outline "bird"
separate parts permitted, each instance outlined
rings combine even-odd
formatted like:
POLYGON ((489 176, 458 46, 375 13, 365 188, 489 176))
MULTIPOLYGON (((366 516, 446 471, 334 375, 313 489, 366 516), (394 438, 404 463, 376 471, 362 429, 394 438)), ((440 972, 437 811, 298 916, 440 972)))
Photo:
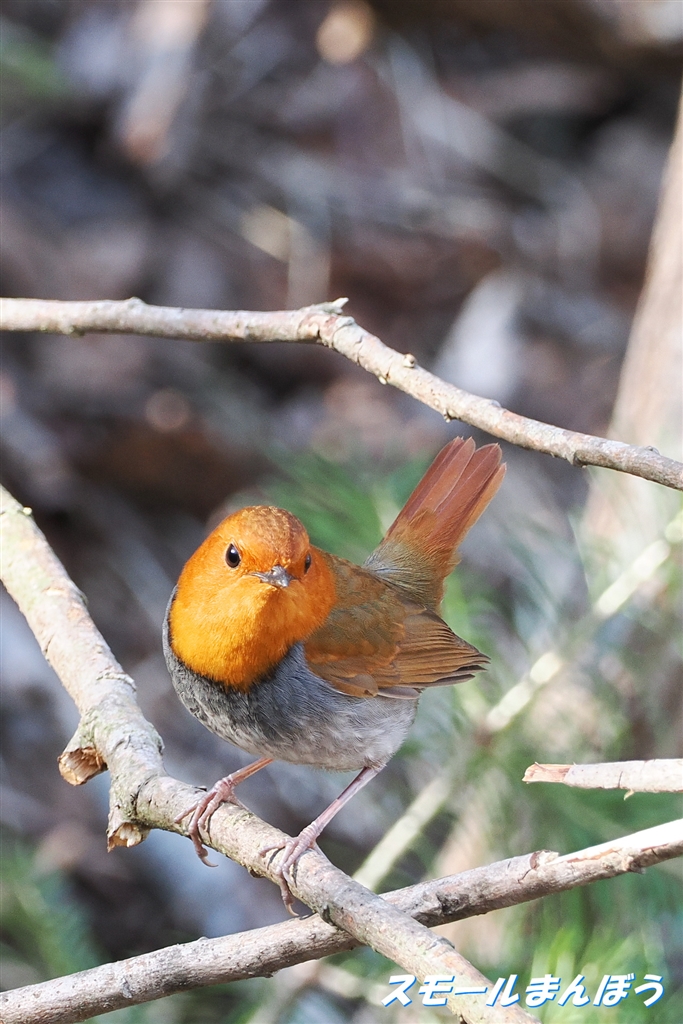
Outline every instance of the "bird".
POLYGON ((421 691, 466 680, 485 667, 490 659, 452 631, 439 615, 445 580, 458 561, 457 546, 497 492, 505 472, 499 444, 476 447, 472 439, 454 438, 441 450, 380 542, 361 567, 311 545, 305 526, 289 511, 269 506, 248 506, 226 517, 209 535, 185 564, 168 604, 163 633, 164 654, 173 685, 183 705, 210 730, 258 759, 220 780, 177 817, 177 824, 189 816, 187 831, 201 860, 210 863, 202 835, 216 809, 224 802, 240 803, 234 790, 242 782, 274 761, 358 774, 342 793, 296 837, 260 851, 263 856, 283 850, 276 873, 285 905, 291 913, 293 874, 300 857, 315 847, 319 835, 339 810, 383 769, 402 744, 414 720, 421 691))

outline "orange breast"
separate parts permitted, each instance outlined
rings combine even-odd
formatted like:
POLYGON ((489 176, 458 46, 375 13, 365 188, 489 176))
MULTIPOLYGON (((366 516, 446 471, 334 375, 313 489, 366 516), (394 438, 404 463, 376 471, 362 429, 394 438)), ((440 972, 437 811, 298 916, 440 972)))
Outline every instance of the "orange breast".
POLYGON ((192 670, 225 685, 244 690, 274 667, 294 644, 306 639, 326 619, 335 597, 334 583, 322 553, 312 549, 311 569, 302 580, 294 579, 285 590, 271 586, 249 573, 233 579, 222 558, 210 557, 210 553, 200 548, 187 564, 179 580, 169 619, 172 646, 176 655, 192 670))

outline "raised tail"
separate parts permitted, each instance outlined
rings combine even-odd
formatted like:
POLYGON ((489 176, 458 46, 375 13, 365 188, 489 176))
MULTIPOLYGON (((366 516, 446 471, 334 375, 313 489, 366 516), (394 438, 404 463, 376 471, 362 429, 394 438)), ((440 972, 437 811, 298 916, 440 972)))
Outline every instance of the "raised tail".
POLYGON ((428 607, 437 608, 442 598, 444 581, 457 562, 457 548, 466 533, 483 512, 495 494, 505 474, 499 445, 493 444, 476 449, 473 439, 456 438, 443 448, 413 492, 380 544, 366 561, 365 566, 386 580, 408 591, 428 607))

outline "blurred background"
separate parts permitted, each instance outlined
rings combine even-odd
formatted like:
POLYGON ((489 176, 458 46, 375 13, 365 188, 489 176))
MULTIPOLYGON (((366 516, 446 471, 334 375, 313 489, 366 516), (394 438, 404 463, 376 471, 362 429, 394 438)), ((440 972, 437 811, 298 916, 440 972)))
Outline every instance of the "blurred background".
MULTIPOLYGON (((683 6, 677 0, 3 0, 1 22, 3 295, 62 299, 141 297, 149 303, 268 310, 350 296, 349 313, 391 345, 465 389, 495 399, 513 410, 575 430, 619 435, 680 459, 679 382, 668 360, 657 388, 631 352, 659 349, 651 333, 644 348, 635 331, 619 385, 675 120, 683 52, 683 6)), ((442 443, 469 431, 391 390, 329 351, 285 345, 216 346, 124 336, 52 337, 5 334, 2 340, 2 478, 32 508, 116 655, 137 680, 140 703, 165 740, 167 770, 184 780, 206 785, 248 760, 190 718, 173 694, 161 654, 160 630, 166 602, 185 559, 223 514, 251 501, 279 503, 301 517, 315 543, 361 561, 381 535, 442 443)), ((426 694, 415 729, 387 770, 345 809, 323 835, 321 847, 337 864, 380 891, 541 848, 567 852, 667 820, 681 812, 675 797, 522 786, 527 764, 681 756, 681 523, 674 494, 504 446, 509 471, 500 495, 465 544, 443 611, 453 628, 492 657, 477 680, 426 694)), ((283 919, 278 890, 225 859, 214 871, 200 864, 189 841, 155 831, 138 849, 105 852, 106 775, 77 791, 58 774, 56 760, 77 721, 69 699, 47 666, 20 613, 2 593, 2 985, 7 989, 203 935, 218 935, 283 919)), ((665 975, 666 996, 650 1011, 632 994, 620 1009, 545 1006, 544 1022, 683 1019, 683 921, 680 919, 680 864, 653 869, 443 929, 488 977, 582 974, 593 995, 603 974, 665 975)), ((407 1010, 383 1009, 391 966, 368 950, 106 1016, 116 1024, 407 1024, 445 1019, 417 1003, 407 1010)), ((242 797, 259 816, 292 833, 310 821, 345 784, 346 778, 276 764, 245 784, 242 797)))

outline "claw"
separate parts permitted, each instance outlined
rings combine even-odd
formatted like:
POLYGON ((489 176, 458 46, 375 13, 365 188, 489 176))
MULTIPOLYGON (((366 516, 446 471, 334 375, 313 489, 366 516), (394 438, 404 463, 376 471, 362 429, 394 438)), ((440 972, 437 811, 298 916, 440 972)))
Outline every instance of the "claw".
POLYGON ((201 828, 208 830, 210 819, 214 812, 225 802, 230 802, 246 810, 245 806, 234 796, 235 787, 271 763, 272 759, 264 756, 255 762, 217 781, 213 788, 204 794, 201 798, 175 818, 175 823, 178 824, 191 813, 192 816, 188 826, 188 835, 192 840, 198 856, 207 866, 216 867, 208 859, 208 852, 202 841, 200 832, 201 828))
POLYGON ((208 829, 211 816, 223 803, 229 802, 244 808, 244 806, 234 794, 235 783, 228 777, 218 781, 211 790, 207 792, 198 800, 175 818, 174 822, 179 825, 190 813, 192 816, 188 826, 188 835, 192 840, 196 852, 200 859, 209 867, 218 866, 208 859, 209 853, 201 838, 201 829, 208 829))
POLYGON ((301 856, 310 850, 317 849, 317 831, 308 826, 296 838, 289 838, 278 843, 264 847, 259 851, 259 855, 264 857, 271 851, 283 851, 283 856, 274 872, 278 882, 284 906, 292 916, 298 916, 293 909, 294 897, 290 887, 293 883, 292 869, 296 867, 301 856))

